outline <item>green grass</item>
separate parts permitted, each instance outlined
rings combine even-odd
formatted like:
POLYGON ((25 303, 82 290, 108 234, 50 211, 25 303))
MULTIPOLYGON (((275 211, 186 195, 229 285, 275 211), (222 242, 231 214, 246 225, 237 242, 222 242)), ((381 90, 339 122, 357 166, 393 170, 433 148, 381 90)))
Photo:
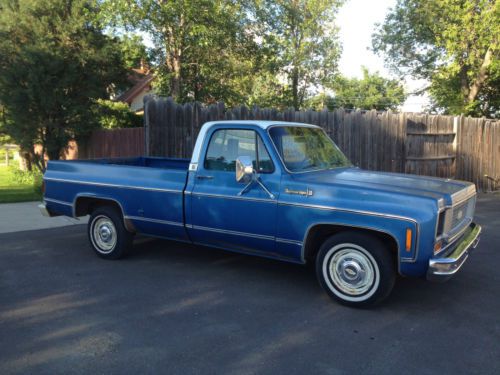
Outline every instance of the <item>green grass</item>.
POLYGON ((19 202, 34 201, 41 200, 41 195, 35 191, 33 184, 16 184, 11 181, 11 173, 9 169, 4 165, 0 167, 0 203, 10 203, 19 202))

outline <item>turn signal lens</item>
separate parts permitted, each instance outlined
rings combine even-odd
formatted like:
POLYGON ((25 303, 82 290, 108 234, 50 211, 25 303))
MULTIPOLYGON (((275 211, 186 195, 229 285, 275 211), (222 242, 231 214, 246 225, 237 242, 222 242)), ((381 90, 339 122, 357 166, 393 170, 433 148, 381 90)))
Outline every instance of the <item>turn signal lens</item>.
POLYGON ((442 248, 442 243, 443 242, 439 241, 435 243, 434 248, 434 254, 437 254, 442 248))
POLYGON ((409 252, 411 251, 412 243, 412 230, 408 228, 406 231, 406 251, 409 252))

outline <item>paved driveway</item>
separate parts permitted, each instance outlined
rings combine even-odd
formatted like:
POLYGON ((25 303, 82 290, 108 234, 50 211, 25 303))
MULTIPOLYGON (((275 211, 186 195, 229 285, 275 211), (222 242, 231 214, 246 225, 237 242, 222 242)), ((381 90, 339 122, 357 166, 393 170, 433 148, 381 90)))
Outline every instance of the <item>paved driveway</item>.
POLYGON ((84 225, 0 235, 0 373, 101 373, 238 374, 381 373, 500 374, 500 197, 485 196, 478 203, 477 221, 484 226, 484 234, 476 253, 456 278, 445 284, 433 284, 418 280, 399 280, 390 300, 375 310, 355 310, 332 303, 320 289, 310 268, 160 240, 138 239, 135 251, 127 259, 120 261, 104 261, 94 256, 88 246, 84 225))

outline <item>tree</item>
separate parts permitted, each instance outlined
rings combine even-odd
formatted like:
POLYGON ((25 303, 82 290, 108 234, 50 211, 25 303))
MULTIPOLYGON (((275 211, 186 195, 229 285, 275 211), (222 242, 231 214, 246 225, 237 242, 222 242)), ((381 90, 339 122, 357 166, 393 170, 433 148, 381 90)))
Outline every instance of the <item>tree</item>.
POLYGON ((100 128, 109 129, 136 127, 143 127, 143 116, 135 113, 131 111, 127 103, 102 99, 98 99, 94 107, 94 117, 100 128))
POLYGON ((171 96, 178 102, 197 100, 204 102, 223 100, 229 103, 242 100, 251 87, 251 77, 254 66, 256 44, 246 29, 246 13, 238 1, 222 0, 215 1, 207 0, 173 1, 139 0, 109 0, 104 2, 107 17, 112 25, 146 33, 150 35, 156 47, 156 59, 159 63, 156 72, 157 77, 155 81, 156 89, 160 94, 171 96))
POLYGON ((124 63, 126 68, 131 69, 140 67, 144 64, 148 66, 151 64, 151 58, 150 54, 148 50, 142 41, 142 38, 138 35, 131 35, 125 34, 120 37, 120 49, 123 56, 124 63))
POLYGON ((329 105, 336 108, 340 107, 348 109, 359 109, 394 110, 404 103, 406 96, 404 88, 401 82, 395 79, 388 79, 381 76, 378 72, 374 73, 370 73, 366 67, 362 67, 363 75, 362 79, 353 78, 339 77, 332 82, 327 87, 334 91, 335 95, 330 100, 329 105))
POLYGON ((251 95, 249 96, 246 104, 251 106, 254 105, 264 108, 273 108, 281 110, 292 107, 292 98, 290 86, 280 81, 279 77, 278 77, 270 71, 262 70, 259 74, 254 77, 251 95))
POLYGON ((334 23, 337 10, 343 2, 342 0, 261 0, 256 2, 255 13, 255 18, 260 25, 259 35, 267 49, 275 53, 274 70, 277 74, 283 76, 291 90, 291 101, 294 108, 299 109, 303 104, 306 97, 317 87, 333 79, 336 73, 341 51, 340 43, 337 38, 338 30, 334 23))
MULTIPOLYGON (((118 41, 105 35, 96 20, 99 9, 97 1, 83 0, 0 0, 0 102, 5 106, 8 119, 5 130, 25 151, 29 149, 33 157, 33 145, 39 143, 50 159, 58 159, 63 148, 65 148, 69 139, 82 137, 97 125, 93 113, 96 99, 109 97, 108 88, 124 79, 125 74, 118 41)), ((40 169, 44 168, 43 158, 34 159, 40 169)))
POLYGON ((500 54, 500 2, 496 0, 400 0, 387 16, 383 25, 380 25, 373 36, 373 48, 377 52, 385 55, 387 64, 401 74, 409 74, 415 77, 429 80, 430 84, 429 91, 437 107, 443 108, 450 113, 463 113, 479 115, 493 115, 499 110, 498 103, 500 88, 498 84, 499 70, 498 58, 500 54))

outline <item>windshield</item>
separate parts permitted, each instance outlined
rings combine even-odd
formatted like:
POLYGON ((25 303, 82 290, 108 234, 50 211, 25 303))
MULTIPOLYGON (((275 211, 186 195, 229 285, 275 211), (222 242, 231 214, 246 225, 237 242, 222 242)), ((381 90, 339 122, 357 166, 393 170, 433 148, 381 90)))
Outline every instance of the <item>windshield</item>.
POLYGON ((292 172, 297 172, 345 167, 352 165, 349 161, 322 129, 309 127, 291 126, 281 126, 277 127, 272 127, 269 132, 274 143, 287 169, 292 172))

